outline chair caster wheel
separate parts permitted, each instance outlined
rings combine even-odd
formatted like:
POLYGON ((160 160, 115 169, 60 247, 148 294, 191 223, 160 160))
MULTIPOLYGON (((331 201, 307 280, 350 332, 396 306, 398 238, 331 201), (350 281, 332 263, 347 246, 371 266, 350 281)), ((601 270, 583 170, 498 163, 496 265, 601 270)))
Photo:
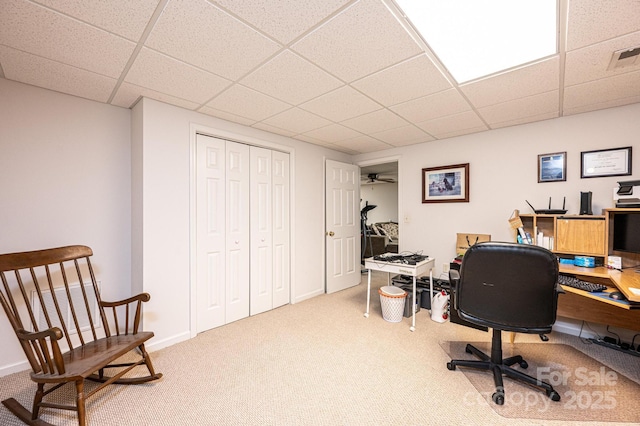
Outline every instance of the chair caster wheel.
POLYGON ((456 365, 451 362, 448 362, 447 365, 448 370, 453 371, 457 370, 456 369, 456 365))
POLYGON ((551 391, 547 391, 547 396, 553 401, 560 401, 561 398, 557 391, 553 390, 551 391))
POLYGON ((496 392, 492 394, 492 398, 493 402, 497 405, 504 405, 505 396, 503 392, 496 392))
POLYGON ((521 368, 526 369, 528 368, 528 363, 524 360, 520 362, 519 365, 521 368))

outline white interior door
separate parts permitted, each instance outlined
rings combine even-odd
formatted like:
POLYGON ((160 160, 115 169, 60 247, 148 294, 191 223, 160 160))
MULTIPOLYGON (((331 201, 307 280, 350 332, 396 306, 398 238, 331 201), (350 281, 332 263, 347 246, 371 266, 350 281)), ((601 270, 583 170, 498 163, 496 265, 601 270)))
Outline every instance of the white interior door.
POLYGON ((200 332, 225 324, 225 267, 226 261, 225 214, 225 171, 226 141, 208 136, 196 135, 196 220, 197 238, 196 246, 197 314, 196 329, 200 332))
POLYGON ((255 315, 272 309, 273 305, 273 243, 272 220, 272 181, 271 177, 272 161, 272 151, 264 148, 250 147, 250 166, 251 170, 250 195, 251 212, 250 217, 251 246, 250 289, 250 314, 255 315))
POLYGON ((326 194, 325 198, 326 236, 326 290, 328 294, 359 284, 361 279, 360 251, 361 249, 359 207, 359 166, 328 160, 326 161, 325 182, 326 194))

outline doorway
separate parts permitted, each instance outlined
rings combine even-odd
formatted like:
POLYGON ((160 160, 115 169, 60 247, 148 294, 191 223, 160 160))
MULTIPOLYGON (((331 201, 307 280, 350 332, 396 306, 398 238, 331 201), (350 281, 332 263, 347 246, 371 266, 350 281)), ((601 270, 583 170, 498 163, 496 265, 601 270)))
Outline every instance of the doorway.
POLYGON ((399 201, 399 163, 397 159, 379 160, 375 163, 361 164, 360 183, 360 205, 363 231, 362 252, 363 258, 369 257, 387 252, 399 252, 399 220, 400 216, 399 201))

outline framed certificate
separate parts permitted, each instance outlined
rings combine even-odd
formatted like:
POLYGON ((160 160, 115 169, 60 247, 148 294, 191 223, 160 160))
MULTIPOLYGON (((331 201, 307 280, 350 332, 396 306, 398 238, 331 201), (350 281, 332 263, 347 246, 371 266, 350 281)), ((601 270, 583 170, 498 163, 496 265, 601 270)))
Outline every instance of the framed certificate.
POLYGON ((609 149, 581 152, 581 178, 603 177, 612 176, 623 176, 632 174, 632 147, 626 147, 622 148, 609 149))

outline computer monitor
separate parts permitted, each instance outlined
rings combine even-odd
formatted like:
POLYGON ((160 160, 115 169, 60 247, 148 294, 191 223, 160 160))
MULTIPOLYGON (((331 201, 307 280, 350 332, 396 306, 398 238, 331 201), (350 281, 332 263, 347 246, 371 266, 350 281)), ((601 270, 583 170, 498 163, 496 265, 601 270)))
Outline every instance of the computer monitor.
POLYGON ((612 250, 617 251, 640 254, 640 211, 636 212, 616 212, 613 216, 613 233, 612 250))

